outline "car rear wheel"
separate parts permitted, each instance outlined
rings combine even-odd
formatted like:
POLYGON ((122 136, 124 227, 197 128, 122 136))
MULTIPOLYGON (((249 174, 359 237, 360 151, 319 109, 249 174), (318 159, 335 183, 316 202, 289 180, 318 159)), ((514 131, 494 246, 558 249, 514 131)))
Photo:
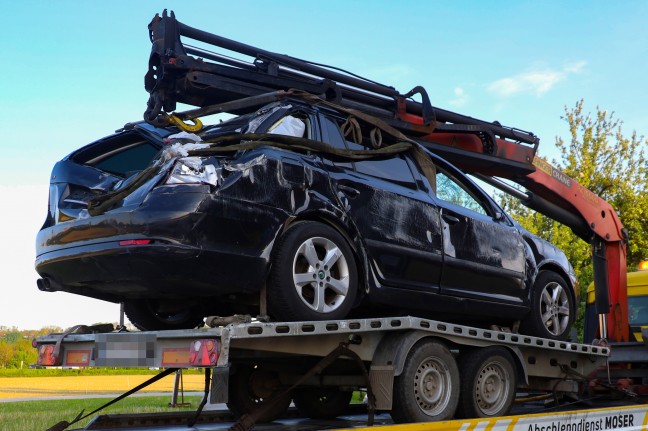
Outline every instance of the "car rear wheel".
POLYGON ((330 226, 320 223, 308 221, 295 224, 281 237, 275 251, 268 291, 269 314, 277 320, 322 320, 346 318, 354 303, 358 283, 357 268, 352 250, 343 236, 330 226))
POLYGON ((559 275, 550 271, 541 271, 536 278, 533 288, 531 302, 531 311, 522 323, 521 331, 528 335, 557 340, 563 340, 568 337, 574 318, 574 302, 572 294, 563 278, 559 275))
POLYGON ((194 308, 189 306, 182 308, 173 307, 165 302, 152 300, 134 300, 125 302, 124 307, 125 314, 134 326, 143 331, 183 329, 192 329, 203 325, 203 318, 199 312, 194 308))

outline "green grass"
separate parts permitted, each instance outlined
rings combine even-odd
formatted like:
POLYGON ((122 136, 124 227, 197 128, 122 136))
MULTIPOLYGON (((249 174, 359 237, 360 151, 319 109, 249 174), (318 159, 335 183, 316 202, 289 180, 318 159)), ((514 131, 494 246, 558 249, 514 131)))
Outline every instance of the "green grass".
MULTIPOLYGON (((24 431, 45 430, 61 421, 70 421, 74 418, 83 410, 88 413, 106 403, 111 398, 95 398, 91 399, 57 400, 8 402, 0 403, 0 431, 24 431)), ((177 411, 183 409, 195 410, 201 401, 201 397, 191 396, 185 396, 183 401, 191 403, 191 407, 177 408, 171 408, 167 406, 171 400, 171 396, 157 396, 155 397, 133 397, 122 400, 82 421, 76 423, 69 428, 75 429, 84 428, 92 418, 99 414, 114 414, 151 413, 177 411)))

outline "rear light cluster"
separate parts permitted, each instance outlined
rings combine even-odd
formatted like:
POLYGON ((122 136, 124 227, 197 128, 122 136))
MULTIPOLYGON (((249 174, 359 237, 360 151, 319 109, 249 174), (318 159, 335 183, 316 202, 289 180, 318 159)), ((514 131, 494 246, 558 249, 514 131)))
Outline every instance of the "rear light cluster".
MULTIPOLYGON (((221 345, 219 339, 199 339, 191 341, 189 348, 172 348, 162 349, 162 367, 211 367, 216 366, 220 355, 220 349, 221 345)), ((71 366, 90 366, 93 354, 91 349, 85 350, 66 350, 66 355, 61 347, 61 353, 58 357, 54 355, 55 349, 55 344, 43 344, 38 347, 38 365, 45 366, 58 366, 62 365, 71 366)), ((37 343, 34 341, 32 346, 37 347, 37 343)), ((104 364, 110 366, 110 364, 104 364)))
POLYGON ((54 353, 55 346, 52 344, 46 344, 40 346, 38 354, 38 364, 44 366, 52 366, 61 365, 54 353))
POLYGON ((190 349, 190 366, 215 366, 219 358, 220 344, 218 340, 214 339, 199 339, 192 342, 190 349))
POLYGON ((211 164, 203 164, 203 160, 198 157, 186 157, 177 160, 170 173, 165 184, 209 184, 214 186, 218 186, 219 180, 220 169, 211 164))

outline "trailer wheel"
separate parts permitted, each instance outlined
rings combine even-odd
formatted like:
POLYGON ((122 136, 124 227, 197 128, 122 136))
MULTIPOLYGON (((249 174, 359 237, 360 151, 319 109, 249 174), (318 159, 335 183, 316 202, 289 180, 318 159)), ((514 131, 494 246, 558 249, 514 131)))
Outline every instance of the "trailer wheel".
POLYGON ((345 238, 333 228, 318 222, 307 221, 294 224, 280 239, 275 250, 272 269, 269 280, 268 297, 269 312, 275 319, 288 321, 303 320, 330 320, 345 318, 353 306, 357 289, 358 272, 353 253, 345 238))
POLYGON ((457 416, 463 418, 478 418, 504 416, 509 412, 513 402, 517 385, 515 367, 512 356, 508 350, 502 347, 486 347, 467 351, 460 356, 459 365, 461 376, 461 383, 460 398, 457 416))
POLYGON ((531 311, 522 323, 521 332, 529 335, 557 340, 563 340, 567 338, 574 319, 574 309, 573 296, 562 277, 554 272, 548 271, 541 271, 536 278, 533 288, 531 300, 531 311))
POLYGON ((343 391, 338 388, 300 388, 293 390, 292 394, 294 403, 300 413, 309 418, 314 419, 333 419, 345 413, 348 409, 353 393, 350 391, 343 391))
POLYGON ((163 330, 186 329, 192 329, 202 325, 204 319, 199 312, 192 307, 188 307, 180 309, 166 309, 165 304, 152 300, 134 300, 125 302, 124 307, 125 314, 134 326, 143 331, 163 330))
POLYGON ((272 408, 267 410, 257 418, 257 422, 270 422, 284 415, 290 405, 291 399, 288 394, 280 396, 283 391, 280 385, 277 375, 272 371, 250 365, 244 365, 237 368, 235 372, 230 375, 227 407, 237 418, 245 414, 249 414, 269 403, 273 404, 272 408))
POLYGON ((455 360, 452 354, 444 344, 433 340, 422 340, 415 345, 409 353, 404 365, 403 372, 394 381, 394 397, 391 415, 394 421, 398 423, 447 420, 453 417, 457 407, 459 398, 459 371, 455 360))

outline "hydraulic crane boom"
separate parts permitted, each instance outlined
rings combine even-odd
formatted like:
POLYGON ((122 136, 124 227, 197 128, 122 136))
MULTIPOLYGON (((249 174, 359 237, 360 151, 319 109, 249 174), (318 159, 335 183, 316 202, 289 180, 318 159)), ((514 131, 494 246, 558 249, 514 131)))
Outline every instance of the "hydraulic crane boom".
POLYGON ((164 113, 174 111, 178 102, 200 107, 191 111, 176 114, 180 120, 190 120, 202 115, 220 112, 240 113, 286 90, 295 89, 317 95, 346 108, 355 109, 380 118, 418 142, 443 156, 464 170, 481 175, 486 181, 520 198, 525 205, 570 227, 578 236, 592 245, 597 312, 607 318, 601 318, 601 337, 616 341, 628 341, 626 277, 626 253, 627 233, 611 205, 554 167, 536 156, 539 139, 532 133, 433 107, 423 87, 416 87, 404 95, 393 88, 335 68, 260 49, 190 27, 178 21, 165 10, 162 16, 156 15, 149 26, 152 49, 144 84, 150 96, 144 119, 157 126, 167 124, 169 116, 164 113), (214 52, 183 43, 181 36, 232 52, 239 58, 214 52), (491 177, 505 178, 525 187, 529 193, 521 192, 491 177), (411 100, 418 93, 422 102, 411 100), (241 60, 242 56, 250 57, 251 61, 241 60))

